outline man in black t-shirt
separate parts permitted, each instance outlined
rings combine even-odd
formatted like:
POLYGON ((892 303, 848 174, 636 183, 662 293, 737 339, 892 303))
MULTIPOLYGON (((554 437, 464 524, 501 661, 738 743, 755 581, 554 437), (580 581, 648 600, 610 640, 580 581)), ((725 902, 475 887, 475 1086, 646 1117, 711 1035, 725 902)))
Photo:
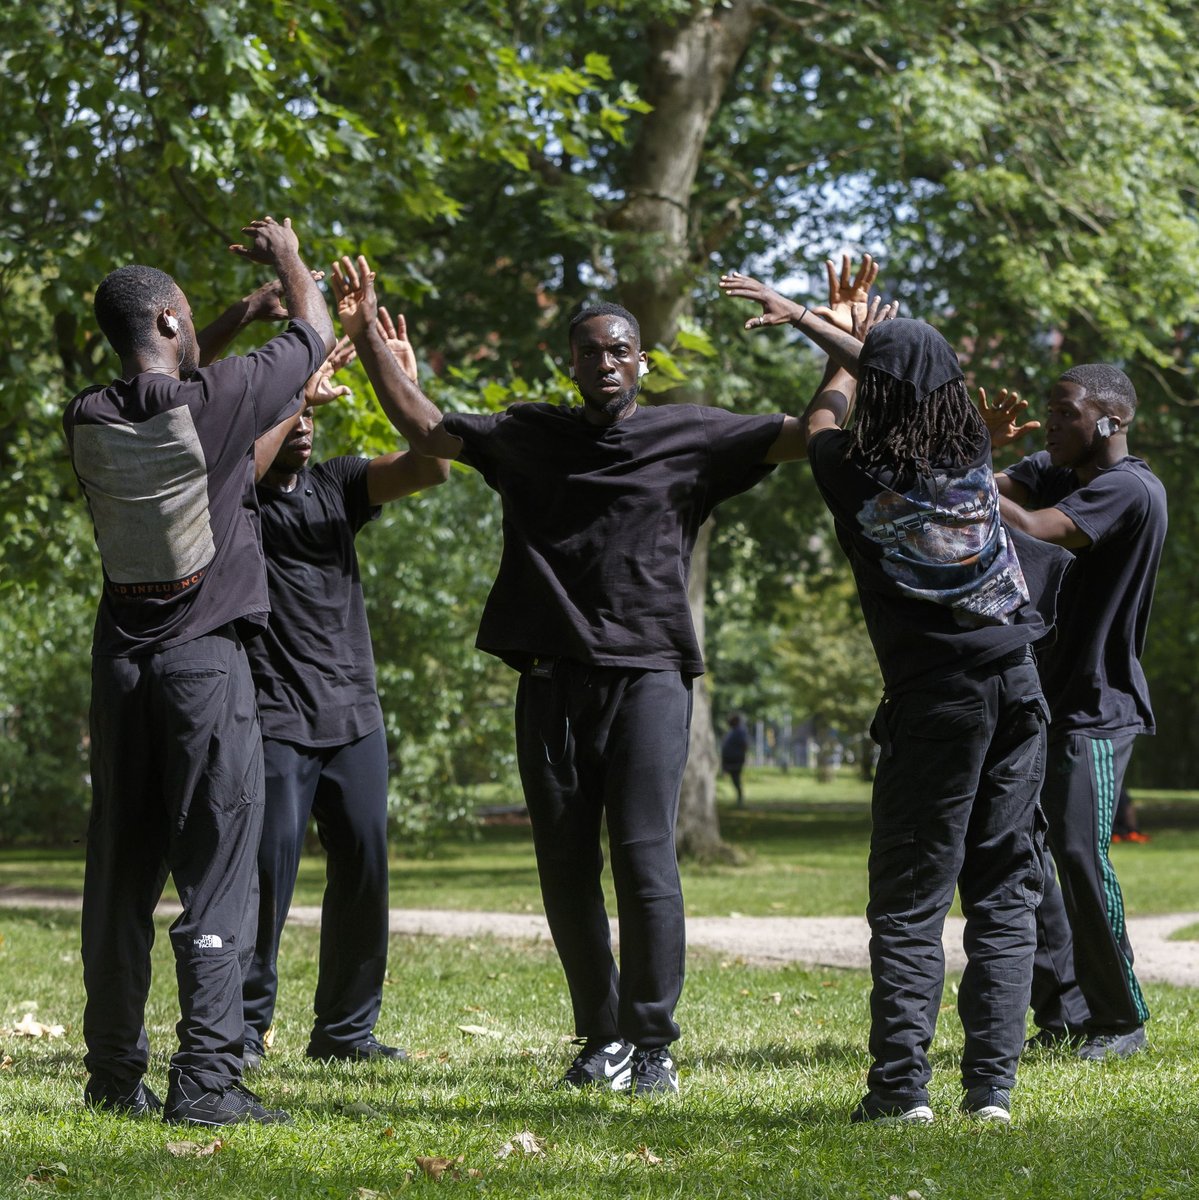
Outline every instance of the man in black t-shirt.
POLYGON ((498 575, 482 616, 477 645, 520 671, 516 718, 517 750, 549 925, 564 968, 582 1048, 564 1077, 564 1086, 597 1085, 644 1094, 677 1092, 679 1081, 669 1046, 680 1034, 673 1016, 684 978, 684 917, 674 845, 674 825, 688 742, 692 678, 704 668, 687 601, 687 568, 700 526, 717 504, 762 480, 773 464, 795 456, 798 422, 780 415, 748 416, 693 406, 640 407, 635 403, 646 361, 634 317, 614 304, 585 310, 571 323, 571 369, 584 403, 573 408, 529 402, 496 414, 442 414, 396 366, 374 327, 375 301, 369 268, 362 258, 336 266, 333 281, 342 319, 392 424, 423 454, 467 462, 502 496, 504 544, 498 575), (606 817, 620 921, 621 967, 616 971, 602 889, 601 820, 606 817))
MULTIPOLYGON (((965 1042, 961 1066, 966 1114, 1006 1123, 1023 1039, 1035 944, 1034 910, 1042 889, 1036 803, 1041 784, 1047 712, 1030 646, 1047 631, 1034 595, 1054 593, 1063 564, 1044 554, 1028 577, 1000 517, 986 429, 970 402, 956 356, 940 334, 922 322, 892 319, 873 324, 868 312, 858 360, 832 362, 804 418, 807 455, 855 577, 865 622, 879 661, 886 689, 871 730, 882 748, 873 790, 868 909, 872 980, 869 1091, 851 1115, 853 1121, 930 1123, 928 1055, 944 986, 943 926, 957 887, 966 921, 967 964, 957 998, 965 1042)), ((812 315, 751 278, 731 274, 720 281, 726 293, 762 304, 763 314, 750 325, 790 323, 815 336, 812 315)))
MULTIPOLYGON (((257 491, 271 607, 267 629, 247 646, 262 726, 265 773, 265 817, 258 857, 260 896, 255 954, 244 983, 246 1069, 259 1065, 276 1006, 279 941, 292 898, 309 817, 314 817, 327 858, 314 1022, 307 1057, 346 1061, 403 1060, 404 1050, 379 1043, 373 1032, 381 1007, 388 939, 387 746, 375 680, 374 660, 354 542, 359 529, 379 515, 381 505, 446 481, 450 464, 410 453, 392 453, 375 458, 337 457, 311 466, 313 407, 349 390, 331 385, 331 374, 354 357, 347 340, 307 385, 305 411, 280 446, 274 432, 258 440, 259 481, 257 491)), ((395 327, 384 309, 379 320, 388 347, 414 379, 417 367, 402 315, 395 327)))
MULTIPOLYGON (((1120 887, 1108 855, 1114 808, 1136 736, 1155 731, 1148 689, 1140 663, 1167 522, 1165 489, 1144 461, 1129 455, 1127 429, 1136 412, 1136 394, 1130 379, 1114 365, 1088 364, 1068 370, 1057 382, 1048 401, 1047 449, 1025 458, 997 476, 1004 518, 1012 527, 1072 551, 1075 561, 1062 596, 1063 617, 1056 642, 1041 655, 1040 668, 1052 714, 1043 805, 1049 825, 1048 835, 1073 938, 1073 967, 1087 1009, 1080 1058, 1124 1057, 1144 1048, 1148 1010, 1133 969, 1120 887)), ((1002 396, 998 410, 989 417, 995 445, 1002 445, 1037 422, 1017 429, 1013 421, 1025 402, 1002 396)), ((1053 991, 1052 962, 1066 950, 1051 929, 1041 931, 1047 952, 1039 957, 1036 990, 1053 991)), ((1046 1023, 1042 1041, 1079 1031, 1046 1023)))
POLYGON ((149 1060, 143 1010, 149 985, 154 909, 170 872, 184 909, 170 930, 179 986, 179 1048, 171 1060, 164 1118, 206 1125, 285 1120, 287 1114, 265 1109, 240 1084, 242 1051, 241 980, 253 943, 256 890, 255 856, 262 816, 262 756, 254 693, 241 636, 264 625, 269 607, 252 487, 254 439, 299 412, 301 388, 332 346, 332 324, 290 227, 267 218, 249 225, 250 246, 234 248, 247 258, 274 266, 292 322, 258 351, 197 370, 198 340, 186 298, 169 275, 137 265, 113 271, 98 287, 94 304, 100 327, 122 360, 122 379, 82 392, 66 406, 64 425, 73 464, 92 517, 103 569, 103 587, 94 635, 91 719, 92 807, 88 833, 82 928, 85 989, 86 1103, 133 1115, 153 1114, 165 1107, 142 1081, 149 1060))

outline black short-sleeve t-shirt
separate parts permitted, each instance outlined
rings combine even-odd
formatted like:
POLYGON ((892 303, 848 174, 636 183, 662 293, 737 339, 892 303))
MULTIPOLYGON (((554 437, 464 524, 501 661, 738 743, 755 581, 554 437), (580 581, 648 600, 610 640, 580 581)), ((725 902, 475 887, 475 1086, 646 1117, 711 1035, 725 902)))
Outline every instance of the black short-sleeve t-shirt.
POLYGON ((1068 559, 1057 551, 1055 565, 1031 589, 1010 535, 999 516, 998 495, 991 470, 989 443, 972 463, 958 468, 935 467, 932 474, 899 487, 891 477, 873 473, 846 456, 852 439, 844 430, 829 430, 810 439, 809 452, 814 478, 833 516, 837 537, 852 566, 865 621, 888 693, 924 686, 946 675, 979 666, 1040 639, 1046 632, 1046 619, 1036 599, 1053 597, 1068 559))
POLYGON ((104 580, 93 642, 94 655, 125 656, 159 651, 190 640, 238 619, 248 628, 263 625, 269 608, 253 488, 253 444, 259 436, 300 409, 304 384, 324 359, 324 342, 306 322, 292 321, 287 330, 250 355, 225 358, 183 380, 148 372, 81 393, 66 406, 63 421, 72 461, 91 514, 104 580))
POLYGON ((773 469, 763 459, 781 429, 782 415, 749 416, 693 405, 641 406, 612 426, 588 424, 581 409, 534 403, 514 406, 499 414, 446 414, 445 429, 463 439, 462 461, 477 469, 502 498, 504 545, 500 568, 482 617, 477 646, 521 670, 535 657, 563 657, 591 664, 673 670, 699 675, 704 668, 686 597, 690 558, 700 526, 718 503, 753 486, 773 469))
POLYGON ((246 643, 257 692, 263 736, 311 747, 342 745, 375 731, 382 723, 370 637, 354 541, 356 533, 382 510, 369 503, 367 485, 368 458, 337 457, 298 472, 296 487, 288 493, 260 483, 257 489, 271 608, 269 620, 261 636, 246 643))
POLYGON ((1061 595, 1062 619, 1055 644, 1039 655, 1041 672, 1052 715, 1052 734, 1082 731, 1102 734, 1155 731, 1147 683, 1140 665, 1167 523, 1166 490, 1144 461, 1130 456, 1103 471, 1092 481, 1082 486, 1072 469, 1053 467, 1048 452, 1039 451, 1008 468, 1006 474, 1029 490, 1031 509, 1058 507, 1090 540, 1091 545, 1072 551, 1075 560, 1061 595))

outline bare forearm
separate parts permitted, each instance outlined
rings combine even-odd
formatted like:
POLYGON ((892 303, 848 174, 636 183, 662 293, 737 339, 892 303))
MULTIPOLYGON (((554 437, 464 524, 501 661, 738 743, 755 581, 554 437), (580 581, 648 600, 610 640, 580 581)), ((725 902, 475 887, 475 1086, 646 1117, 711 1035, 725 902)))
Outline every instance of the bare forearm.
POLYGON ((199 353, 199 365, 206 366, 216 361, 241 330, 250 323, 250 310, 248 298, 243 298, 231 305, 196 335, 199 353))
POLYGON ((461 448, 461 440, 448 433, 442 425, 443 415, 440 410, 405 373, 377 329, 373 326, 354 338, 355 349, 375 391, 380 405, 389 421, 419 454, 435 459, 455 459, 461 448))
POLYGON ((326 355, 331 352, 336 342, 332 321, 324 298, 311 273, 297 253, 289 253, 275 259, 274 266, 282 287, 285 307, 292 318, 303 320, 313 328, 324 342, 326 355))
POLYGON ((279 423, 256 440, 254 448, 255 468, 255 482, 260 481, 272 465, 284 442, 297 423, 301 414, 297 413, 279 423))
POLYGON ((815 345, 829 356, 830 362, 856 378, 858 360, 862 344, 856 337, 806 310, 799 310, 797 305, 798 317, 791 319, 791 324, 805 334, 815 345))

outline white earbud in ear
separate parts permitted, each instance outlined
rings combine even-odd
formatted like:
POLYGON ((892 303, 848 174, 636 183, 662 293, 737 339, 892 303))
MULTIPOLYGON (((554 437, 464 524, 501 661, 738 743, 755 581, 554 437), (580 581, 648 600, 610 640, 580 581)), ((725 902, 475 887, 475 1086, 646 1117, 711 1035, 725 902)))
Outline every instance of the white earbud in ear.
POLYGON ((573 366, 569 370, 569 377, 572 382, 576 380, 576 375, 573 366))
POLYGON ((638 368, 638 379, 649 374, 649 367, 646 361, 640 361, 638 368))
POLYGON ((177 317, 172 314, 167 313, 164 317, 165 324, 168 330, 173 333, 177 333, 179 329, 179 323, 177 317))

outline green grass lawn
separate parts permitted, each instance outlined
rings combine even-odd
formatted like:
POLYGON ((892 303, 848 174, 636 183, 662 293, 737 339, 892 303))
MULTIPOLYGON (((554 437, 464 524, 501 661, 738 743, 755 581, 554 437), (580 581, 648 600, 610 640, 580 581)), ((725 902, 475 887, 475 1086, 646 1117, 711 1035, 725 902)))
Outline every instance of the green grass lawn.
MULTIPOLYGON (((748 808, 736 810, 727 779, 720 782, 722 832, 743 854, 744 862, 736 866, 683 866, 684 893, 688 915, 861 915, 866 905, 866 861, 869 832, 869 786, 847 771, 829 784, 816 784, 808 772, 761 770, 747 772, 748 808)), ((473 837, 443 843, 428 857, 399 857, 393 860, 391 899, 394 907, 539 912, 541 905, 528 827, 506 825, 481 829, 473 837)), ((1193 793, 1137 793, 1141 824, 1153 837, 1147 845, 1118 844, 1111 850, 1130 916, 1199 910, 1199 796, 1193 793)), ((82 852, 7 851, 0 853, 0 888, 43 887, 78 893, 82 879, 82 852)), ((324 882, 324 861, 318 854, 302 862, 295 903, 319 904, 324 882)))
MULTIPOLYGON (((1023 1064, 1010 1130, 976 1126, 957 1116, 959 1033, 950 981, 933 1050, 935 1125, 917 1130, 850 1126, 845 1115, 864 1090, 867 977, 861 972, 761 968, 693 953, 679 1018, 685 1032, 677 1047, 684 1091, 676 1100, 641 1102, 610 1094, 562 1094, 551 1087, 569 1059, 569 1012, 557 962, 549 946, 394 938, 379 1033, 410 1048, 412 1062, 366 1067, 318 1066, 303 1059, 315 972, 316 932, 297 928, 285 933, 277 1039, 253 1085, 268 1104, 288 1107, 296 1121, 289 1127, 237 1128, 222 1134, 219 1153, 182 1157, 179 1149, 210 1147, 213 1136, 84 1110, 77 919, 73 914, 0 910, 0 1026, 11 1027, 27 1010, 67 1031, 53 1041, 0 1036, 0 1197, 43 1196, 339 1200, 443 1194, 497 1197, 789 1197, 878 1200, 917 1194, 925 1200, 1193 1197, 1199 1193, 1199 1077, 1199 993, 1159 986, 1146 989, 1154 1014, 1149 1051, 1125 1063, 1087 1065, 1059 1054, 1036 1057, 1023 1064), (542 1142, 542 1154, 500 1156, 503 1147, 526 1130, 542 1142), (439 1182, 424 1176, 416 1157, 463 1159, 439 1182), (465 1036, 460 1025, 478 1026, 501 1036, 465 1036)), ((148 1024, 154 1049, 149 1082, 163 1087, 176 1016, 169 945, 160 923, 148 1024)))

